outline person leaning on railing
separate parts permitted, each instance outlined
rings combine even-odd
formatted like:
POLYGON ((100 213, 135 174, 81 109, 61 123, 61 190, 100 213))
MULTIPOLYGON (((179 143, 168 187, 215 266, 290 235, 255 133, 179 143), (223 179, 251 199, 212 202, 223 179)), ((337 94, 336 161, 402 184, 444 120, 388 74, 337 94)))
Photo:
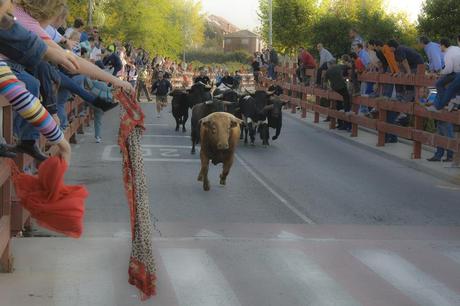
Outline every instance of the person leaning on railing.
MULTIPOLYGON (((0 61, 0 95, 4 97, 12 106, 14 110, 42 133, 48 140, 52 144, 57 145, 57 155, 70 162, 71 154, 71 148, 57 124, 48 112, 41 104, 37 97, 32 95, 25 87, 23 83, 18 80, 11 70, 7 63, 0 61)), ((62 57, 54 50, 49 48, 34 34, 27 31, 14 22, 14 18, 11 14, 11 0, 0 0, 0 31, 7 31, 13 28, 18 35, 15 36, 16 44, 11 44, 4 40, 0 40, 0 53, 3 48, 11 49, 16 49, 23 57, 24 61, 31 65, 37 64, 44 58, 74 71, 78 66, 72 58, 62 57)))

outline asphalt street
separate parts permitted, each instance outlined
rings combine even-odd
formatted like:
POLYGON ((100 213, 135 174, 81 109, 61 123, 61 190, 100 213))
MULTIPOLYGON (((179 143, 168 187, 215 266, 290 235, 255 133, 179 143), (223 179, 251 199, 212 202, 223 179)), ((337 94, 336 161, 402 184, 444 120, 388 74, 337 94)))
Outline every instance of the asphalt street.
MULTIPOLYGON (((451 226, 460 224, 460 188, 454 186, 350 143, 346 140, 308 126, 285 115, 281 137, 267 148, 262 147, 259 139, 255 146, 240 144, 237 150, 237 159, 225 187, 219 186, 218 177, 222 165, 210 167, 211 192, 202 192, 200 183, 196 181, 200 166, 199 155, 189 155, 190 145, 189 133, 175 132, 172 115, 165 111, 159 120, 154 116, 152 104, 143 104, 147 116, 145 133, 143 142, 146 172, 150 183, 150 197, 154 216, 161 222, 266 223, 298 224, 303 223, 326 224, 401 225, 423 226, 428 225, 451 226)), ((76 147, 69 178, 74 182, 86 184, 91 193, 86 222, 117 222, 125 220, 124 197, 120 182, 120 157, 117 141, 118 119, 115 111, 104 118, 103 144, 96 144, 90 132, 85 135, 83 141, 76 147)))
POLYGON ((146 173, 149 181, 151 210, 156 226, 153 244, 158 274, 158 296, 146 302, 140 302, 137 291, 127 283, 130 236, 129 214, 122 183, 120 151, 117 146, 118 118, 115 110, 104 117, 103 143, 98 145, 90 131, 79 137, 80 143, 74 147, 73 159, 67 178, 69 183, 85 184, 91 193, 86 205, 84 239, 72 240, 59 237, 15 239, 13 245, 17 270, 10 276, 0 275, 0 304, 11 306, 33 305, 38 306, 121 306, 144 305, 179 306, 413 306, 460 306, 460 188, 412 169, 399 162, 286 116, 281 137, 269 147, 240 145, 237 150, 237 158, 225 187, 219 186, 218 176, 222 166, 210 166, 211 192, 204 192, 197 178, 200 167, 198 156, 190 155, 189 133, 175 132, 173 118, 167 111, 158 119, 153 113, 154 104, 142 104, 147 116, 143 147, 146 173))

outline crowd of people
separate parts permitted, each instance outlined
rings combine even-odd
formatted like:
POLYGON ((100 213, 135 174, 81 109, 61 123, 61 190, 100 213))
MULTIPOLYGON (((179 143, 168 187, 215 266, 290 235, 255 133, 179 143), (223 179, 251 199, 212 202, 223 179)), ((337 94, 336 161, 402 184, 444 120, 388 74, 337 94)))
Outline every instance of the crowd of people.
POLYGON ((152 95, 156 96, 156 108, 158 117, 166 105, 168 93, 172 90, 171 79, 176 75, 183 76, 181 86, 187 88, 201 78, 198 74, 205 75, 209 73, 215 78, 212 83, 219 85, 223 84, 237 88, 241 82, 240 70, 231 74, 223 68, 215 67, 198 67, 157 55, 153 57, 144 49, 135 47, 133 43, 109 42, 103 41, 103 36, 96 27, 88 27, 80 18, 76 18, 68 28, 65 21, 69 19, 69 9, 65 0, 20 0, 13 2, 9 0, 0 0, 1 8, 0 41, 0 68, 2 72, 0 82, 0 94, 12 104, 14 111, 14 135, 17 140, 17 145, 0 144, 0 157, 14 157, 18 153, 28 154, 40 161, 47 159, 38 144, 40 134, 46 137, 49 142, 57 145, 59 155, 68 160, 70 156, 71 149, 63 134, 73 119, 84 114, 91 108, 94 114, 95 142, 101 143, 102 119, 103 114, 117 106, 112 94, 114 89, 121 88, 128 92, 136 91, 136 97, 139 102, 144 94, 148 101, 152 101, 152 95), (76 96, 80 97, 85 103, 85 110, 79 114, 67 114, 66 104, 76 96))
MULTIPOLYGON (((351 43, 350 50, 344 50, 344 55, 334 56, 321 42, 316 46, 319 54, 319 61, 309 52, 304 48, 299 48, 297 76, 299 82, 303 83, 307 86, 328 87, 343 97, 343 102, 337 103, 337 109, 343 112, 350 113, 352 109, 352 96, 359 96, 393 100, 403 102, 417 102, 425 106, 428 111, 438 112, 445 108, 449 111, 459 110, 460 100, 460 35, 455 43, 446 38, 437 43, 424 36, 418 38, 418 43, 429 61, 425 62, 423 55, 416 49, 404 45, 393 39, 386 42, 376 39, 364 40, 357 30, 351 28, 349 35, 351 43), (365 72, 391 73, 394 77, 414 75, 420 65, 426 65, 429 77, 438 78, 435 88, 431 88, 416 95, 414 86, 407 86, 395 84, 382 84, 378 85, 371 82, 359 82, 358 76, 365 72), (315 78, 310 78, 306 73, 306 69, 317 69, 317 74, 315 78), (415 101, 417 95, 420 101, 415 101)), ((411 118, 406 113, 388 112, 387 117, 387 123, 407 126, 411 118)), ((450 123, 438 121, 436 123, 438 133, 449 138, 454 138, 454 126, 450 123)), ((453 152, 448 150, 447 155, 443 160, 446 152, 443 148, 437 148, 435 155, 427 160, 434 162, 439 161, 450 162, 453 158, 453 152)), ((375 118, 378 111, 361 104, 358 114, 375 118)), ((351 123, 338 120, 338 129, 351 131, 351 123)), ((386 134, 385 143, 396 143, 398 139, 396 135, 386 134)), ((277 76, 269 71, 267 76, 272 79, 277 76)), ((255 73, 259 74, 260 69, 254 69, 255 73)))

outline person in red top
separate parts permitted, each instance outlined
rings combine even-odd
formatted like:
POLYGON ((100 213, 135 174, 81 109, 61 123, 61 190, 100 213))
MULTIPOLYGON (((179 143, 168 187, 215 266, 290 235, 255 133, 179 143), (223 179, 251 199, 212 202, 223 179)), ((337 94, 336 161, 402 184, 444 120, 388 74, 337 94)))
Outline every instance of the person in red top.
POLYGON ((306 50, 302 47, 300 49, 299 47, 298 64, 299 69, 298 67, 297 75, 300 81, 300 82, 304 82, 305 84, 308 82, 309 78, 305 76, 306 69, 312 69, 316 68, 316 61, 312 55, 306 50))

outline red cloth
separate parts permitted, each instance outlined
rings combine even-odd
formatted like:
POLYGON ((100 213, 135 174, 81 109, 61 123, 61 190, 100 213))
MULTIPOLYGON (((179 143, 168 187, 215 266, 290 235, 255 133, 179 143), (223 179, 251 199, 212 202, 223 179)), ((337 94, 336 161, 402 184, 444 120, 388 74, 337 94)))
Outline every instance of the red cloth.
POLYGON ((22 206, 30 212, 32 218, 36 219, 40 226, 73 238, 80 238, 83 231, 83 221, 85 201, 89 194, 85 187, 81 186, 66 186, 64 183, 64 176, 68 166, 66 162, 58 157, 52 157, 43 162, 40 166, 38 171, 38 175, 34 176, 19 172, 15 164, 13 162, 13 180, 17 195, 21 201, 22 206))
POLYGON ((308 51, 304 50, 300 55, 300 60, 304 67, 307 68, 315 68, 316 66, 316 62, 314 58, 308 51))

